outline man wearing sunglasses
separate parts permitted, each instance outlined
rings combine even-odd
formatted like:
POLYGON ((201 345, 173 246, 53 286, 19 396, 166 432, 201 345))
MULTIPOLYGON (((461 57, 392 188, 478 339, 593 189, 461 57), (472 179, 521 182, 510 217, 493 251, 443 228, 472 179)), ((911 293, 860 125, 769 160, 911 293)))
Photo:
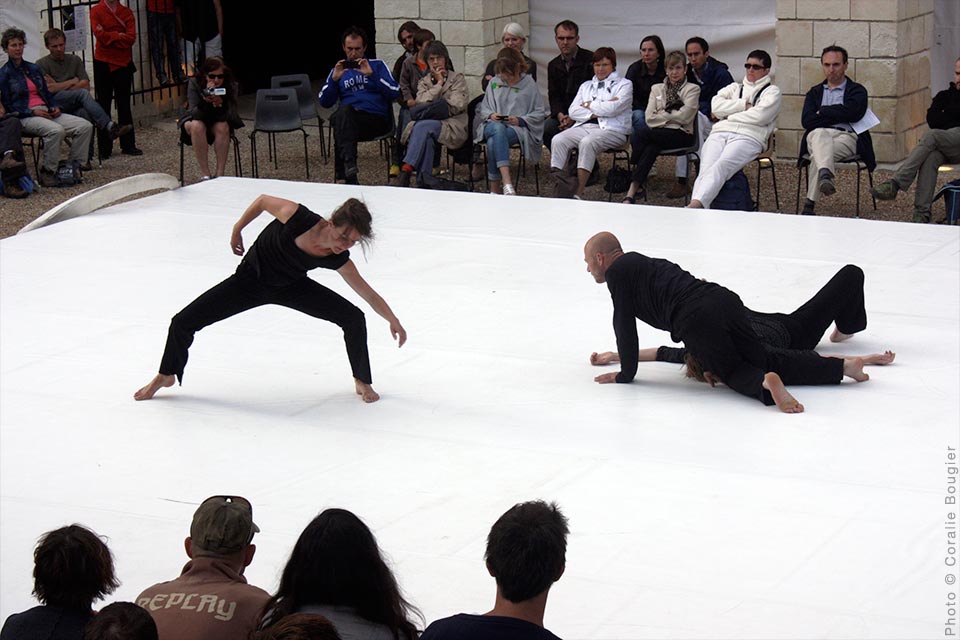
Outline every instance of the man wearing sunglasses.
POLYGON ((185 550, 190 559, 178 579, 153 585, 139 595, 136 602, 150 612, 157 626, 160 640, 231 640, 248 637, 255 628, 257 617, 270 596, 260 588, 247 584, 242 572, 252 561, 256 548, 251 539, 259 530, 252 518, 252 507, 249 501, 239 496, 213 496, 202 502, 194 514, 189 536, 185 541, 185 550))
POLYGON ((773 130, 781 108, 781 92, 770 80, 771 57, 765 50, 755 50, 749 53, 745 66, 745 77, 742 83, 732 83, 720 90, 711 102, 711 111, 715 122, 709 135, 700 150, 701 165, 693 190, 690 208, 709 208, 725 182, 760 154, 766 147, 768 138, 773 130))
POLYGON ((808 179, 809 185, 807 197, 802 210, 802 215, 815 215, 815 205, 820 196, 832 196, 836 191, 834 176, 834 166, 836 162, 857 154, 871 172, 876 168, 876 161, 869 130, 857 135, 852 126, 863 118, 868 108, 868 95, 865 87, 846 76, 848 65, 848 52, 835 44, 822 49, 821 64, 826 81, 813 87, 807 92, 802 111, 801 121, 806 132, 801 143, 799 162, 801 167, 806 154, 809 158, 808 179))

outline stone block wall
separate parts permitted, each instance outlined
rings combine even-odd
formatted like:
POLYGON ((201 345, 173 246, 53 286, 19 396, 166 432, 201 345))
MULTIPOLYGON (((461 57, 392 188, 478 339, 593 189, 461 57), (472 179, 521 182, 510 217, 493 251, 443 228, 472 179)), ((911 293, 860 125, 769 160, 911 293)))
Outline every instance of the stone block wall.
POLYGON ((407 20, 415 20, 420 27, 431 30, 447 47, 456 70, 465 73, 470 96, 482 94, 481 81, 487 63, 494 58, 500 47, 500 35, 507 22, 518 22, 529 32, 529 8, 527 0, 379 0, 375 3, 376 47, 379 56, 391 67, 403 50, 396 39, 398 27, 407 20))
POLYGON ((819 53, 825 46, 836 44, 845 47, 850 55, 848 76, 866 86, 870 99, 870 107, 881 121, 871 132, 878 162, 894 163, 906 156, 926 129, 925 115, 931 99, 929 46, 933 39, 934 0, 777 0, 776 54, 776 82, 784 94, 783 108, 778 122, 777 153, 780 158, 796 158, 802 134, 801 113, 805 94, 809 88, 824 80, 819 61, 819 53))

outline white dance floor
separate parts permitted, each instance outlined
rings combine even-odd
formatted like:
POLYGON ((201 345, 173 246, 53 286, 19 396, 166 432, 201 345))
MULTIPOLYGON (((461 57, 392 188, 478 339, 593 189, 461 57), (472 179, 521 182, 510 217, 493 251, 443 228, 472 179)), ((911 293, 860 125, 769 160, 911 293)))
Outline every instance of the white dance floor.
MULTIPOLYGON (((516 502, 539 498, 558 501, 571 521, 566 573, 550 592, 545 625, 563 638, 943 638, 959 570, 944 563, 958 554, 949 519, 958 469, 947 463, 949 448, 958 446, 960 370, 960 234, 957 228, 789 215, 708 212, 587 202, 224 178, 127 203, 0 242, 0 616, 31 607, 32 546, 45 530, 79 521, 109 538, 123 585, 111 599, 131 599, 153 582, 175 577, 186 560, 182 547, 196 503, 215 493, 249 496, 261 531, 249 581, 272 591, 299 531, 324 507, 339 506, 356 512, 373 528, 410 600, 421 607, 428 621, 460 611, 485 612, 492 606, 495 587, 483 564, 486 533, 497 517, 516 502), (869 383, 792 388, 807 413, 789 416, 732 392, 686 380, 676 365, 643 362, 634 385, 595 385, 589 353, 614 348, 609 293, 586 273, 581 247, 599 230, 614 231, 627 249, 676 261, 695 275, 723 283, 760 311, 792 311, 847 262, 865 270, 869 329, 843 345, 821 343, 823 354, 897 351, 894 366, 869 368, 869 383), (398 351, 386 325, 331 271, 311 275, 359 304, 367 313, 377 404, 365 405, 356 397, 339 329, 286 309, 267 306, 199 332, 182 386, 163 390, 151 402, 135 403, 131 394, 156 373, 170 316, 237 266, 228 244, 232 223, 261 191, 294 199, 325 215, 348 196, 363 195, 373 212, 377 239, 367 254, 352 252, 362 274, 387 299, 409 332, 409 343, 398 351)), ((668 344, 668 335, 640 324, 641 345, 668 344)), ((266 213, 244 235, 248 247, 268 220, 266 213)))

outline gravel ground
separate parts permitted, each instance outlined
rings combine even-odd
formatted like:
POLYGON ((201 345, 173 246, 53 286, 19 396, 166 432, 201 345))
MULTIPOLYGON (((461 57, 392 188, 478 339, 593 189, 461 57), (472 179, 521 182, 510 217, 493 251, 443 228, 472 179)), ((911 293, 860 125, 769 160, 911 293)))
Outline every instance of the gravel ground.
MULTIPOLYGON (((120 178, 150 172, 164 172, 177 177, 179 173, 179 150, 176 126, 172 119, 137 128, 137 144, 145 153, 140 157, 123 156, 116 147, 113 156, 85 175, 83 184, 70 188, 45 188, 23 200, 14 200, 0 197, 0 238, 9 236, 56 205, 86 190, 120 178)), ((260 177, 305 181, 302 138, 298 132, 277 135, 278 168, 268 161, 266 135, 257 134, 260 177)), ((820 201, 818 215, 852 217, 855 213, 856 171, 841 168, 837 177, 838 194, 820 201)), ((872 211, 866 183, 861 190, 861 216, 873 219, 908 222, 912 220, 912 192, 892 202, 878 202, 878 211, 872 211)), ((360 181, 364 184, 385 184, 386 168, 377 143, 362 143, 360 147, 360 181)), ((792 161, 776 162, 776 172, 781 212, 792 215, 795 211, 797 171, 792 161)), ((662 195, 672 184, 673 158, 661 158, 657 165, 657 177, 650 179, 649 205, 682 206, 682 200, 669 200, 662 195)), ((307 126, 310 181, 333 182, 333 162, 322 163, 316 125, 307 126)), ((248 134, 252 122, 238 132, 244 176, 251 176, 250 144, 248 134)), ((765 170, 762 180, 762 210, 775 212, 771 174, 765 170)), ((539 174, 541 195, 552 193, 553 183, 549 176, 549 155, 544 148, 539 174)), ((186 148, 185 178, 188 185, 200 178, 192 148, 186 148)), ((533 168, 528 165, 525 177, 519 179, 519 194, 531 196, 536 195, 533 168)), ((602 189, 603 179, 587 189, 585 199, 607 201, 608 194, 602 189)), ((747 172, 753 193, 756 198, 756 166, 752 164, 747 172)), ((875 183, 888 179, 891 171, 879 169, 874 174, 875 183)), ((934 221, 943 221, 943 205, 938 203, 934 208, 934 221)), ((466 174, 466 167, 459 166, 455 176, 462 180, 466 174)), ((227 166, 228 175, 233 175, 232 151, 227 166)), ((605 170, 610 164, 610 155, 605 155, 602 161, 605 170)), ((623 194, 615 195, 614 202, 619 202, 623 194)), ((944 174, 941 183, 949 178, 944 174)))

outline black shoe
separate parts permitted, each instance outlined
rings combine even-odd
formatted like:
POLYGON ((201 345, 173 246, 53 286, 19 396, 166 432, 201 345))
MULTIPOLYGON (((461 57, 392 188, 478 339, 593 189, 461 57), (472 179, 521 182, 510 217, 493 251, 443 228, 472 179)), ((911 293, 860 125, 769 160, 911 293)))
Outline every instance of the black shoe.
POLYGON ((40 185, 43 187, 56 187, 60 186, 55 173, 45 169, 41 169, 40 176, 40 185))
POLYGON ((818 191, 825 196, 833 196, 836 192, 836 187, 834 181, 834 175, 827 169, 820 169, 818 176, 818 191))
POLYGON ((412 175, 412 171, 405 171, 401 170, 398 177, 397 186, 402 187, 409 187, 412 175))
POLYGON ((121 150, 123 155, 136 156, 141 156, 145 154, 141 149, 134 147, 135 148, 121 150))
POLYGON ((89 161, 85 164, 80 166, 81 171, 85 172, 92 171, 94 168, 91 161, 89 161))
POLYGON ((111 123, 111 125, 107 132, 111 141, 115 141, 122 136, 131 132, 135 129, 132 124, 119 125, 116 123, 111 123))
POLYGON ((352 185, 359 185, 359 182, 357 174, 354 174, 354 175, 346 177, 345 180, 345 184, 352 185))
POLYGON ((801 214, 802 215, 816 215, 814 210, 815 208, 815 202, 806 198, 801 214))

